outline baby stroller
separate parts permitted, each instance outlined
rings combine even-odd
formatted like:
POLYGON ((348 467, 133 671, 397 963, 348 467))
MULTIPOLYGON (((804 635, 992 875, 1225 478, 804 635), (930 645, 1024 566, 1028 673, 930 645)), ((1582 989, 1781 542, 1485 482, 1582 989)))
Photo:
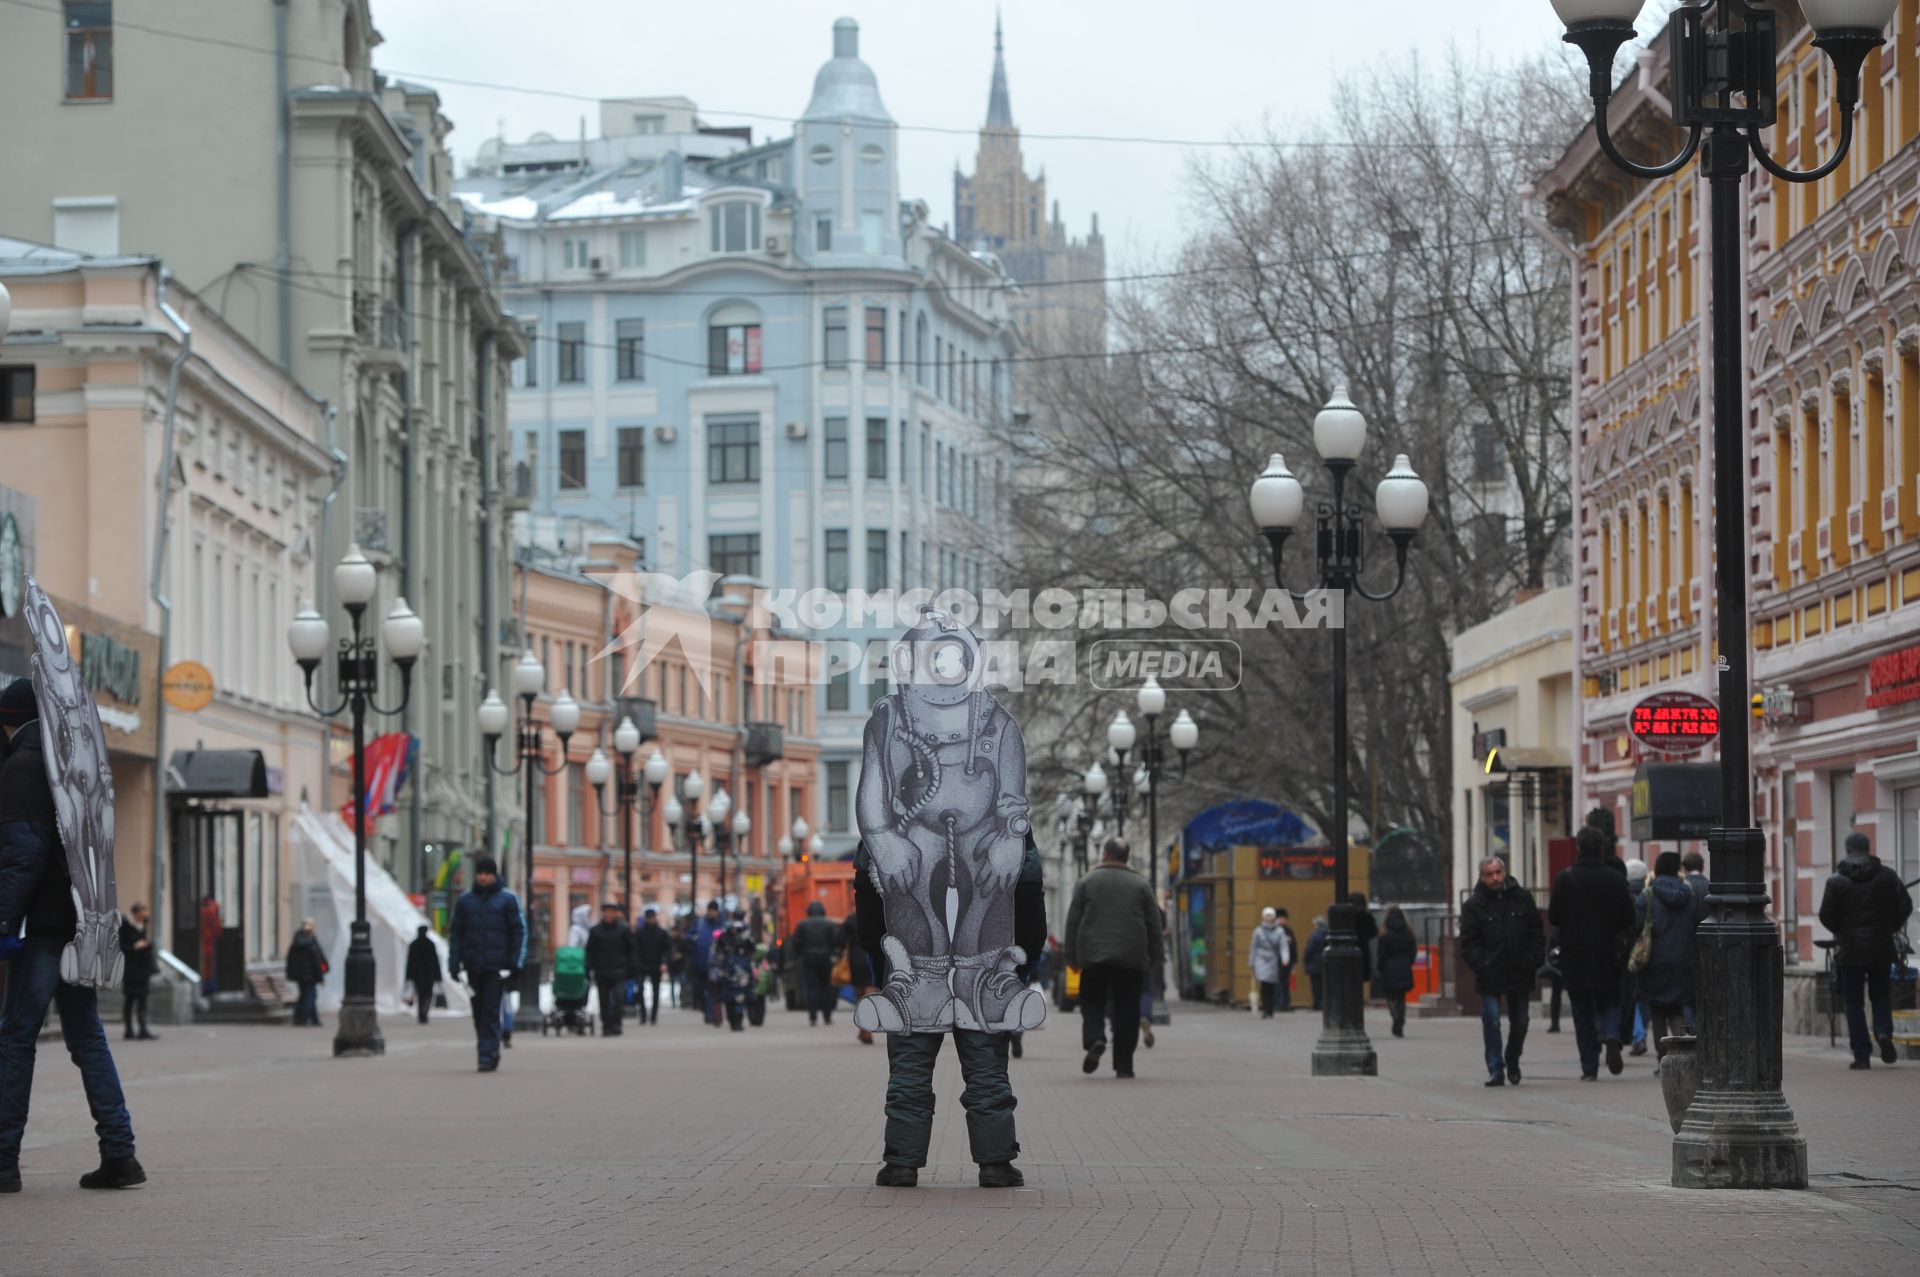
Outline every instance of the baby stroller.
POLYGON ((591 1035, 595 1032, 594 1015, 586 1009, 589 996, 585 949, 578 947, 561 947, 556 951, 553 984, 554 1009, 542 1018, 542 1036, 569 1030, 574 1033, 591 1035))

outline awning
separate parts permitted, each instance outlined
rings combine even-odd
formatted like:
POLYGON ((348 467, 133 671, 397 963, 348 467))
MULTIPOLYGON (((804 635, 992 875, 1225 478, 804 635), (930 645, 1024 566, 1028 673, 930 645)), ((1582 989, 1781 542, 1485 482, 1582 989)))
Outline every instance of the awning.
POLYGON ((259 750, 189 750, 172 752, 168 772, 168 791, 171 796, 183 798, 265 798, 269 796, 267 770, 263 755, 259 750))
POLYGON ((1631 834, 1635 841, 1670 841, 1703 839, 1721 820, 1720 769, 1718 762, 1698 763, 1643 763, 1636 769, 1633 780, 1631 834))
POLYGON ((1493 775, 1514 772, 1569 770, 1572 764, 1571 753, 1563 748, 1544 746, 1502 746, 1492 748, 1483 762, 1483 773, 1493 775))

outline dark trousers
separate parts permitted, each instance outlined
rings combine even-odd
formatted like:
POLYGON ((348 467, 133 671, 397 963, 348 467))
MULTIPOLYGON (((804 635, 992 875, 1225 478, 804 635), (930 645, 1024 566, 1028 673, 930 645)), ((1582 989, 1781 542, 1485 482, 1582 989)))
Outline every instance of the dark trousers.
POLYGON ((1394 1033, 1398 1034, 1403 1032, 1406 1018, 1406 992, 1394 992, 1386 995, 1386 1000, 1390 1014, 1391 1026, 1394 1033))
POLYGON ((1529 992, 1522 991, 1504 995, 1508 1019, 1507 1041, 1503 1051, 1500 1019, 1502 994, 1482 994, 1481 1011, 1485 1065, 1490 1076, 1504 1076, 1507 1064, 1517 1064, 1521 1057, 1529 1026, 1529 992))
POLYGON ((636 1019, 642 1024, 657 1023, 661 998, 662 974, 656 969, 649 975, 640 977, 638 999, 636 1005, 636 1019), (651 990, 651 1001, 649 1004, 646 991, 650 984, 651 990))
POLYGON ((668 989, 671 1005, 677 1008, 683 1005, 683 993, 687 981, 686 973, 682 971, 677 973, 669 973, 668 982, 668 989))
POLYGON ((418 1024, 428 1024, 435 983, 430 981, 414 981, 413 986, 418 1024))
POLYGON ((473 991, 472 1013, 476 1036, 478 1064, 486 1068, 497 1067, 499 1061, 504 983, 498 972, 469 970, 468 979, 473 991))
POLYGON ((810 1024, 820 1015, 830 1025, 837 998, 831 984, 832 967, 830 962, 806 962, 802 969, 805 1002, 810 1024))
POLYGON ((603 1034, 607 1036, 617 1036, 621 1033, 623 1024, 623 1010, 626 980, 603 980, 595 980, 598 997, 603 1034))
POLYGON ((1559 1032, 1564 990, 1562 980, 1556 971, 1548 975, 1550 990, 1548 1001, 1549 1021, 1549 1032, 1559 1032))
POLYGON ((1836 966, 1835 971, 1844 1002, 1851 1049, 1856 1060, 1867 1061, 1872 1054, 1872 1041, 1869 1034, 1866 1002, 1870 994, 1872 1002, 1872 1037, 1891 1038, 1893 1031, 1889 965, 1864 966, 1847 964, 1836 966))
POLYGON ((1118 1073, 1130 1073, 1139 1037, 1140 999, 1145 973, 1116 965, 1096 963, 1082 969, 1079 1002, 1082 1018, 1083 1048, 1089 1050, 1106 1039, 1106 1018, 1111 1009, 1113 1065, 1118 1073))
POLYGON ((1606 1042, 1618 1042, 1620 1034, 1618 992, 1614 990, 1601 991, 1569 989, 1568 993, 1582 1075, 1598 1074, 1601 1045, 1606 1042))
POLYGON ((1259 1012, 1264 1017, 1271 1016, 1275 1009, 1277 987, 1276 982, 1268 981, 1259 981, 1259 1012))
POLYGON ((1311 989, 1312 1009, 1318 1011, 1322 1009, 1323 997, 1323 974, 1319 972, 1310 972, 1309 977, 1311 989))
MULTIPOLYGON (((1010 1162, 1019 1153, 1014 1118, 1016 1102, 1008 1076, 1009 1035, 955 1028, 952 1033, 965 1086, 962 1093, 972 1157, 979 1164, 1010 1162)), ((889 1076, 885 1104, 884 1162, 918 1169, 926 1164, 935 1110, 933 1083, 935 1064, 945 1033, 895 1033, 888 1035, 889 1076)), ((1082 996, 1087 994, 1083 972, 1082 996)))
POLYGON ((724 1016, 729 1027, 735 1031, 743 1031, 746 1012, 744 997, 738 994, 730 994, 722 998, 715 998, 714 1022, 718 1024, 722 1006, 724 1006, 724 1016))
POLYGON ((149 984, 123 986, 123 1025, 126 1038, 149 1036, 148 1011, 149 984))
POLYGON ((320 1026, 320 1021, 317 1009, 317 992, 318 984, 314 982, 299 982, 294 1016, 294 1025, 299 1026, 303 1025, 320 1026))
POLYGON ((1289 964, 1281 966, 1279 970, 1279 978, 1276 984, 1276 1001, 1273 1009, 1282 1012, 1291 1012, 1291 983, 1293 967, 1289 964))
POLYGON ((711 1010, 708 998, 708 972, 690 965, 686 974, 686 995, 683 1004, 700 1011, 703 1018, 711 1018, 711 1010))
POLYGON ((17 1166, 28 1116, 38 1036, 51 1003, 58 1013, 64 1043, 81 1076, 103 1159, 129 1157, 135 1154, 134 1134, 121 1086, 98 1013, 95 989, 66 983, 60 979, 61 945, 30 940, 8 965, 4 1010, 0 1010, 0 1167, 17 1166))

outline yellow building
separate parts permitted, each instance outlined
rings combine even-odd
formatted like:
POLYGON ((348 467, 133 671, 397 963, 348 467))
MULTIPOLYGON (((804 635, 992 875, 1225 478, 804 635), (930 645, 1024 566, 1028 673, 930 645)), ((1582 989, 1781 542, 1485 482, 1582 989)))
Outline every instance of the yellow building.
MULTIPOLYGON (((1743 190, 1745 349, 1714 351, 1705 317, 1709 284, 1705 183, 1697 165, 1651 184, 1627 178, 1600 154, 1590 125, 1536 185, 1550 219, 1576 250, 1574 452, 1580 617, 1577 650, 1584 788, 1628 829, 1628 784, 1642 754, 1625 729, 1631 705, 1657 689, 1714 694, 1711 409, 1701 370, 1724 358, 1745 360, 1748 388, 1749 535, 1755 686, 1766 712, 1754 729, 1755 816, 1769 837, 1769 880, 1790 963, 1816 957, 1818 893, 1848 831, 1860 827, 1906 879, 1920 874, 1920 685, 1898 657, 1920 647, 1920 299, 1911 270, 1920 205, 1920 0, 1902 0, 1886 45, 1867 59, 1855 146, 1837 172, 1817 183, 1795 186, 1754 169, 1743 190)), ((1765 137, 1772 154, 1802 169, 1829 155, 1836 136, 1830 66, 1796 13, 1782 7, 1778 122, 1765 137)), ((1668 43, 1659 38, 1612 100, 1609 126, 1634 155, 1670 154, 1679 144, 1665 101, 1668 43)))

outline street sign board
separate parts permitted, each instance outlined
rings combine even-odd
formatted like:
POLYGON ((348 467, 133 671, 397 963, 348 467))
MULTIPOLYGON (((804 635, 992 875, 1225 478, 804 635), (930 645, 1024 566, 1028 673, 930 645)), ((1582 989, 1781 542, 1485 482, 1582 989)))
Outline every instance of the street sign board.
POLYGON ((196 661, 186 660, 175 663, 163 675, 161 682, 162 696, 169 707, 184 713, 193 713, 205 708, 212 700, 215 688, 213 677, 206 666, 196 661))
POLYGON ((1661 753, 1692 753, 1704 748, 1716 738, 1719 730, 1719 709, 1713 700, 1691 692, 1672 691, 1653 694, 1639 701, 1630 711, 1629 732, 1646 749, 1661 753))

